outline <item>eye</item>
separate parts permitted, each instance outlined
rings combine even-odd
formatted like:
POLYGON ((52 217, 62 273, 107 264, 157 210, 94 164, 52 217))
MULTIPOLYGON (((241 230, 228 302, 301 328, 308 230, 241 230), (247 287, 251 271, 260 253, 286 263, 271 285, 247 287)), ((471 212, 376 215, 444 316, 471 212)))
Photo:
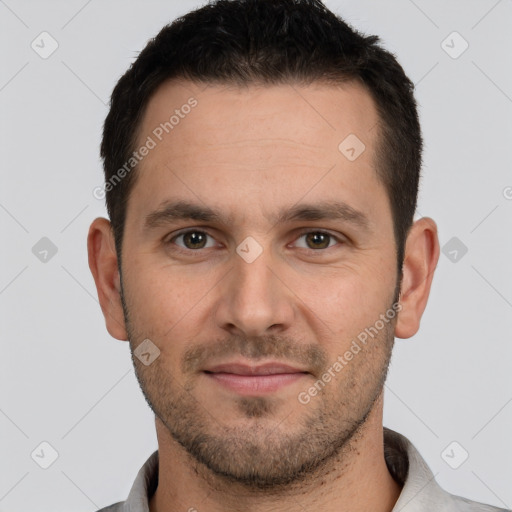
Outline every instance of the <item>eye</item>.
MULTIPOLYGON (((196 229, 190 229, 175 235, 166 242, 166 244, 175 244, 180 250, 187 251, 197 251, 201 249, 206 249, 215 247, 215 239, 209 234, 204 231, 196 229)), ((295 243, 296 247, 312 251, 317 251, 323 249, 327 249, 335 245, 344 242, 339 238, 327 232, 310 230, 301 233, 295 243), (300 239, 304 239, 304 243, 299 243, 300 239)))
POLYGON ((167 243, 175 243, 179 247, 190 250, 194 250, 208 248, 215 246, 214 239, 207 233, 203 231, 195 230, 188 230, 172 237, 167 243), (209 237, 213 241, 208 246, 207 238, 209 237), (180 239, 182 240, 182 244, 175 242, 180 239))
POLYGON ((304 237, 306 245, 301 247, 306 249, 313 250, 326 249, 332 247, 336 241, 341 243, 342 241, 340 239, 329 233, 321 231, 308 231, 300 234, 298 241, 304 237))

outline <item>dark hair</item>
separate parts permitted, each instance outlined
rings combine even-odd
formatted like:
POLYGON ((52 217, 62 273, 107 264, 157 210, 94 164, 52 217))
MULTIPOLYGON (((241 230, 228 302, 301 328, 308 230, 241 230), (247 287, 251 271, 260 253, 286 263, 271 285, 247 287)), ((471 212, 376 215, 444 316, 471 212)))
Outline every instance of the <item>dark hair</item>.
MULTIPOLYGON (((240 86, 254 84, 310 84, 315 81, 337 84, 346 81, 358 82, 365 87, 375 102, 379 118, 376 152, 376 171, 387 190, 393 217, 398 269, 400 276, 406 238, 415 213, 421 164, 422 140, 412 84, 393 55, 379 46, 378 36, 365 36, 347 25, 343 20, 326 8, 320 0, 214 0, 207 5, 183 16, 163 28, 155 38, 151 39, 114 88, 109 111, 105 121, 101 148, 106 182, 112 184, 112 178, 133 155, 142 118, 149 100, 160 84, 169 79, 183 79, 201 83, 231 84, 240 86)), ((117 254, 120 261, 127 203, 136 178, 136 167, 113 186, 106 188, 106 203, 114 234, 117 254)))

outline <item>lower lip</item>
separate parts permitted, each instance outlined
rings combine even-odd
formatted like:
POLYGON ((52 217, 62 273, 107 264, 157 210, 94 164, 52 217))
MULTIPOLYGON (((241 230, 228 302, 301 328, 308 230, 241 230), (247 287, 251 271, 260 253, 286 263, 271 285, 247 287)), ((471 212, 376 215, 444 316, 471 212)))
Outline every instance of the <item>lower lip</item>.
POLYGON ((223 386, 240 394, 247 395, 259 395, 274 392, 282 388, 299 380, 306 375, 303 373, 291 373, 263 375, 241 375, 221 372, 219 373, 206 373, 207 376, 223 386))

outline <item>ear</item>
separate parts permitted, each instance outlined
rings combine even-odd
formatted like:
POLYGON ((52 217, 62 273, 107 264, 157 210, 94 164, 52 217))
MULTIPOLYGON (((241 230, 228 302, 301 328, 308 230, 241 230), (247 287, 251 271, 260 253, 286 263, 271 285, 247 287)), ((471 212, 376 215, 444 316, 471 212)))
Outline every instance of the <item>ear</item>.
POLYGON ((106 323, 107 329, 111 336, 122 341, 128 340, 121 300, 121 287, 117 256, 111 224, 107 219, 99 217, 94 220, 90 226, 87 241, 89 267, 94 277, 100 304, 106 323))
POLYGON ((395 336, 402 338, 408 338, 412 336, 418 331, 421 318, 426 306, 429 295, 434 272, 439 258, 440 250, 436 223, 427 216, 416 221, 411 227, 406 242, 403 267, 403 275, 400 292, 400 303, 402 308, 399 312, 395 329, 395 336))

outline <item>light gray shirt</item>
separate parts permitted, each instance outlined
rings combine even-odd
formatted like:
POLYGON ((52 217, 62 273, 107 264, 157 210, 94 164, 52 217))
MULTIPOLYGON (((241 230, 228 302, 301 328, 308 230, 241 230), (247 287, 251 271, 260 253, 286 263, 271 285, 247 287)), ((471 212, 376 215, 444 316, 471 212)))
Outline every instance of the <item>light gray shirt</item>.
MULTIPOLYGON (((402 491, 391 512, 512 512, 508 510, 494 507, 453 495, 443 490, 436 482, 433 474, 413 444, 404 436, 384 426, 384 452, 387 466, 394 479, 402 486, 402 491)), ((139 471, 126 501, 116 503, 97 512, 149 512, 149 500, 155 491, 158 483, 158 451, 154 451, 139 471)))

